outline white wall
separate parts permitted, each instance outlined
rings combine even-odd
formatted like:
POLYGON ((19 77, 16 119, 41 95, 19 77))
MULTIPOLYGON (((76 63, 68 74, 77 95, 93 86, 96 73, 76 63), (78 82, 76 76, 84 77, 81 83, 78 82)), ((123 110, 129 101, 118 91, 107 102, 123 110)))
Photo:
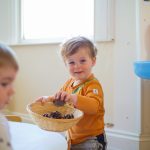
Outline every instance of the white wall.
MULTIPOLYGON (((12 110, 18 111, 19 112, 26 113, 26 109, 25 106, 30 102, 34 100, 38 97, 43 95, 47 95, 54 94, 60 87, 65 81, 68 77, 68 73, 62 60, 58 53, 59 51, 59 45, 32 45, 28 46, 14 46, 12 47, 17 53, 19 59, 20 67, 20 71, 18 77, 16 81, 16 91, 17 91, 15 95, 14 100, 11 105, 12 110)), ((106 44, 104 43, 100 45, 99 44, 97 45, 98 49, 97 65, 95 66, 94 71, 95 74, 100 81, 103 87, 105 95, 105 105, 110 109, 106 109, 107 119, 107 120, 112 121, 112 118, 113 110, 111 106, 113 99, 113 86, 112 82, 113 60, 113 50, 112 45, 114 44, 110 42, 106 44)))

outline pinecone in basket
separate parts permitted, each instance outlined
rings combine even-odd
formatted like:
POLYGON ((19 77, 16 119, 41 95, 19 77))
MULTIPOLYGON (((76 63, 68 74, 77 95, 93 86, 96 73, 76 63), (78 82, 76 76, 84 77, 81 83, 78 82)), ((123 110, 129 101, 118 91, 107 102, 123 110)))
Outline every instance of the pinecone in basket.
POLYGON ((66 119, 73 119, 74 118, 73 114, 66 114, 66 116, 65 114, 63 118, 66 119))
POLYGON ((43 114, 44 117, 52 118, 57 119, 70 119, 74 118, 73 114, 67 114, 63 116, 60 112, 56 111, 52 112, 43 114))

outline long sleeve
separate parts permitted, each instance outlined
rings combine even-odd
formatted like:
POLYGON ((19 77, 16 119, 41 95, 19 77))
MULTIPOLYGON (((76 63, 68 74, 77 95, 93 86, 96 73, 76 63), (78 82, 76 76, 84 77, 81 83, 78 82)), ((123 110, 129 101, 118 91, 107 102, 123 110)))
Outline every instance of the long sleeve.
POLYGON ((101 85, 97 79, 92 75, 86 81, 76 86, 73 86, 74 79, 69 79, 64 85, 62 89, 63 90, 71 94, 72 93, 78 94, 77 95, 77 101, 76 108, 83 111, 84 113, 84 115, 82 119, 74 126, 68 131, 70 136, 69 136, 71 140, 71 143, 74 144, 80 143, 85 140, 89 137, 94 136, 96 136, 103 133, 104 131, 104 112, 105 114, 104 105, 104 100, 103 91, 101 85))

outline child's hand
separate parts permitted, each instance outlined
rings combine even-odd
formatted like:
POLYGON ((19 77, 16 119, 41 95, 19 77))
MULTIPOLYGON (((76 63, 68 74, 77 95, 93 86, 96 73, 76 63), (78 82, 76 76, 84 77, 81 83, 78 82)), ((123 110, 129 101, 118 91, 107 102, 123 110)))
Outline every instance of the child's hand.
POLYGON ((77 99, 77 95, 75 94, 70 94, 64 91, 60 91, 58 92, 54 95, 54 99, 58 99, 65 102, 69 102, 73 103, 74 106, 76 106, 77 99))
POLYGON ((50 102, 54 100, 54 97, 52 96, 43 96, 38 98, 34 101, 37 102, 41 102, 41 104, 43 104, 47 102, 50 102))

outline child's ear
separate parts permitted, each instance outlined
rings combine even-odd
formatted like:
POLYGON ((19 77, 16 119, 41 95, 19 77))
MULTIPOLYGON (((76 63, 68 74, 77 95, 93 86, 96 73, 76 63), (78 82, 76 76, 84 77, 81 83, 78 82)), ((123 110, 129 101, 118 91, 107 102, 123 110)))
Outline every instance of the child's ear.
POLYGON ((96 62, 96 57, 92 59, 93 63, 93 66, 95 66, 96 62))

